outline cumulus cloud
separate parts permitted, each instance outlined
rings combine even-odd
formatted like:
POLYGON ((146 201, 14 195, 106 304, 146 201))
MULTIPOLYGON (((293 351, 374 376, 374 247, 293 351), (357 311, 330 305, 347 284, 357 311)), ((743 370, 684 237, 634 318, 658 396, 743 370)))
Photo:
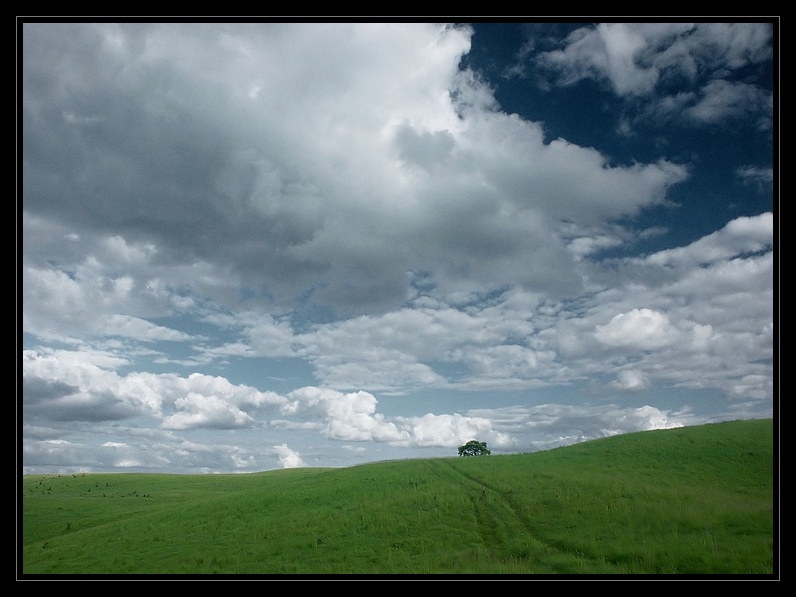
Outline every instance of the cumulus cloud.
POLYGON ((633 369, 628 369, 617 372, 616 384, 621 390, 637 392, 647 388, 649 385, 649 381, 643 372, 633 369))
POLYGON ((199 427, 234 428, 247 425, 254 422, 253 418, 232 405, 227 401, 215 396, 200 395, 192 392, 175 400, 175 407, 178 412, 168 416, 163 421, 162 426, 166 429, 185 429, 199 427))
POLYGON ((298 468, 307 466, 305 462, 301 458, 300 454, 291 449, 285 444, 282 444, 274 446, 274 452, 278 455, 280 464, 282 468, 298 468))
POLYGON ((242 409, 276 409, 287 401, 273 392, 260 392, 250 387, 233 385, 226 379, 199 374, 193 374, 185 378, 173 374, 131 373, 120 375, 112 369, 124 363, 110 356, 88 352, 70 351, 55 351, 41 352, 26 350, 23 354, 23 379, 32 389, 24 394, 27 415, 45 419, 56 416, 65 420, 123 419, 135 416, 162 418, 164 428, 182 429, 198 427, 224 428, 251 425, 255 420, 242 409))
POLYGON ((378 400, 371 394, 363 391, 348 393, 313 387, 306 387, 289 393, 288 398, 292 402, 283 410, 292 414, 306 417, 311 415, 325 419, 323 433, 330 438, 342 441, 368 441, 385 442, 393 445, 410 446, 454 447, 474 437, 482 438, 502 447, 512 445, 510 435, 496 431, 488 419, 454 414, 437 415, 430 413, 417 417, 401 417, 389 418, 377 411, 378 400))
POLYGON ((401 422, 407 426, 412 443, 423 446, 433 446, 456 447, 476 438, 480 441, 486 441, 489 445, 502 448, 510 447, 514 442, 509 434, 494 429, 492 421, 484 417, 455 415, 437 415, 429 413, 421 417, 413 418, 401 418, 401 422))
POLYGON ((26 417, 29 421, 70 420, 76 421, 117 420, 145 416, 160 421, 160 427, 166 430, 246 428, 305 421, 315 422, 327 437, 341 441, 371 441, 410 445, 448 446, 478 432, 505 444, 509 440, 492 432, 488 420, 446 415, 391 420, 377 411, 378 400, 370 393, 362 391, 345 393, 327 388, 304 387, 282 396, 272 392, 261 392, 251 387, 232 383, 228 379, 195 373, 185 377, 168 374, 130 373, 121 377, 116 372, 85 362, 78 368, 65 366, 60 359, 75 361, 75 356, 64 352, 47 354, 25 351, 24 368, 26 417))
POLYGON ((603 343, 611 346, 624 347, 633 347, 642 350, 651 350, 664 347, 674 341, 676 333, 666 315, 649 309, 634 309, 627 313, 621 313, 613 317, 610 322, 604 325, 597 326, 595 333, 596 338, 603 343))
MULTIPOLYGON (((366 388, 368 392, 405 393, 413 388, 510 389, 531 388, 589 378, 598 369, 586 357, 597 356, 603 373, 616 375, 617 388, 636 390, 652 386, 658 380, 679 378, 681 383, 705 387, 714 384, 735 396, 735 383, 726 378, 725 360, 731 347, 746 364, 736 366, 737 377, 760 375, 754 362, 771 354, 773 255, 771 251, 773 220, 771 214, 734 220, 722 229, 686 247, 665 250, 647 257, 625 259, 627 287, 621 295, 609 289, 596 295, 587 311, 579 312, 518 289, 460 299, 456 306, 419 297, 414 306, 382 315, 367 315, 298 332, 287 322, 246 311, 233 317, 208 310, 205 321, 241 334, 237 340, 216 346, 199 347, 204 360, 231 357, 256 358, 289 354, 308 359, 331 393, 366 388), (619 350, 639 351, 638 377, 625 372, 618 352, 615 363, 611 354, 619 350), (680 270, 676 277, 657 272, 674 267, 680 270)), ((130 363, 120 350, 27 352, 25 369, 31 383, 72 392, 57 399, 64 417, 94 416, 149 415, 169 408, 167 425, 181 427, 230 427, 254 425, 253 410, 312 412, 326 416, 331 403, 316 396, 304 399, 236 388, 210 376, 173 377, 139 373, 120 376, 112 371, 130 363), (213 404, 214 397, 220 397, 230 405, 213 404)), ((335 437, 375 437, 400 441, 404 430, 376 417, 364 396, 349 399, 350 416, 360 416, 359 423, 340 426, 344 402, 339 404, 340 416, 328 419, 326 432, 335 437)), ((48 391, 30 391, 29 399, 46 396, 48 391)))
MULTIPOLYGON (((282 435, 288 430, 320 437, 318 441, 447 450, 476 437, 498 450, 533 449, 615 433, 687 423, 690 417, 636 402, 661 385, 717 392, 738 401, 738 413, 753 412, 773 396, 773 212, 740 218, 693 242, 640 256, 600 259, 607 250, 622 256, 632 244, 672 235, 669 227, 634 228, 637 218, 671 206, 671 191, 694 175, 694 165, 659 157, 631 163, 548 133, 545 125, 502 110, 491 82, 462 64, 474 40, 472 27, 420 23, 314 24, 25 23, 22 80, 22 319, 26 348, 22 353, 25 459, 30 465, 218 470, 303 466, 310 449, 282 435), (397 417, 381 412, 379 399, 452 391, 521 395, 512 408, 468 411, 451 401, 444 412, 421 407, 397 417), (529 405, 543 388, 582 388, 628 403, 601 409, 529 405), (299 362, 303 372, 270 391, 274 367, 299 362)), ((716 125, 731 118, 771 120, 771 95, 748 82, 730 81, 727 74, 771 57, 768 24, 610 24, 577 28, 557 49, 536 55, 555 85, 593 79, 627 102, 620 122, 628 140, 639 121, 716 125)), ((764 165, 738 169, 741 180, 770 184, 773 172, 764 165)))
POLYGON ((648 405, 637 407, 623 407, 619 405, 587 406, 578 405, 543 404, 529 407, 518 406, 494 409, 474 409, 467 413, 474 417, 488 417, 498 429, 513 431, 515 436, 523 439, 513 447, 520 452, 552 448, 623 433, 680 427, 689 424, 693 417, 688 413, 670 413, 648 405), (569 430, 567 435, 557 434, 560 429, 569 430))
POLYGON ((81 202, 69 202, 69 226, 62 231, 103 248, 84 261, 68 259, 54 270, 30 259, 27 301, 48 317, 27 319, 31 329, 45 332, 43 324, 71 311, 83 322, 91 318, 80 309, 88 300, 109 310, 109 316, 145 317, 163 299, 164 281, 169 280, 173 307, 182 285, 229 304, 240 296, 223 289, 241 286, 252 302, 289 306, 299 296, 308 308, 325 308, 340 316, 398 308, 408 292, 406 271, 427 271, 441 293, 471 292, 482 284, 513 285, 559 293, 575 291, 580 283, 565 242, 549 231, 562 218, 594 226, 604 218, 618 218, 663 201, 666 188, 686 178, 683 167, 663 161, 630 167, 610 166, 598 152, 557 139, 547 144, 539 126, 495 110, 493 93, 476 75, 457 68, 473 34, 468 28, 431 25, 310 25, 300 47, 292 42, 301 31, 289 24, 223 26, 77 24, 29 27, 25 35, 26 75, 24 171, 32 186, 25 207, 29 226, 39 228, 64 215, 65 204, 54 199, 91 177, 81 202), (79 147, 80 166, 68 168, 52 161, 60 142, 79 147), (92 119, 91 129, 75 131, 75 119, 61 120, 64 111, 92 119), (91 55, 82 60, 58 47, 72 43, 91 55), (108 231, 97 240, 86 232, 89 228, 108 231), (530 265, 524 257, 531 251, 541 257, 530 265), (127 191, 116 189, 121 171, 127 191), (147 304, 132 304, 133 297, 147 297, 147 304))

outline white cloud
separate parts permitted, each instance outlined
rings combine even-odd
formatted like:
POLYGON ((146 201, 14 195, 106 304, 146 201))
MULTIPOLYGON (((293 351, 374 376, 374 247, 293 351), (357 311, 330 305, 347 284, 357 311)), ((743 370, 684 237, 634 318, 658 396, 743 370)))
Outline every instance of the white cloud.
POLYGON ((636 58, 640 51, 647 46, 649 40, 633 29, 631 25, 623 23, 610 23, 597 25, 597 32, 603 42, 605 62, 601 66, 606 72, 619 95, 645 93, 652 89, 657 82, 659 76, 656 69, 639 67, 636 58))
MULTIPOLYGON (((559 139, 546 144, 541 126, 496 110, 493 92, 473 73, 459 70, 460 59, 470 48, 470 29, 421 24, 226 25, 219 28, 161 24, 136 26, 74 24, 66 26, 76 40, 95 40, 92 72, 73 53, 60 51, 61 74, 49 70, 48 44, 34 45, 35 38, 52 33, 46 26, 29 30, 29 74, 62 81, 61 94, 40 97, 32 86, 26 97, 28 114, 46 119, 45 103, 72 104, 67 88, 90 97, 99 92, 119 101, 99 102, 94 109, 104 113, 98 133, 110 145, 99 154, 92 146, 83 146, 85 175, 95 180, 90 196, 70 207, 73 219, 115 230, 111 236, 95 239, 91 262, 72 260, 61 267, 76 269, 71 310, 86 322, 90 318, 79 310, 89 302, 111 314, 145 319, 185 303, 186 288, 233 307, 244 293, 252 305, 292 309, 298 296, 306 309, 325 308, 338 316, 389 311, 401 305, 408 291, 406 271, 427 271, 441 296, 472 292, 484 285, 514 285, 561 295, 578 291, 581 281, 566 242, 554 231, 562 218, 591 228, 664 201, 666 188, 686 178, 685 168, 665 161, 628 167, 609 166, 604 155, 559 139), (121 134, 118 124, 133 116, 140 124, 121 134), (155 198, 170 197, 165 207, 155 198)), ((28 318, 32 332, 68 328, 62 304, 48 303, 44 289, 26 299, 48 316, 28 318)), ((81 182, 49 161, 36 161, 32 154, 25 167, 30 179, 76 185, 81 182)), ((59 216, 58 207, 30 200, 28 210, 46 220, 59 216)), ((281 338, 258 335, 261 355, 280 350, 281 338)), ((30 276, 53 267, 34 261, 30 276)), ((30 190, 35 197, 56 193, 50 187, 30 190)))
MULTIPOLYGON (((649 93, 660 78, 661 66, 650 60, 650 48, 658 46, 666 40, 674 40, 693 31, 695 25, 684 23, 668 24, 602 23, 594 27, 586 27, 575 30, 566 40, 564 49, 547 52, 539 57, 540 63, 560 70, 563 84, 570 85, 584 78, 607 79, 619 95, 649 93)), ((658 59, 668 58, 665 51, 658 59)))
POLYGON ((52 417, 65 420, 124 419, 136 416, 162 418, 163 428, 184 429, 197 427, 224 428, 251 425, 256 421, 246 410, 277 413, 286 400, 273 392, 260 392, 250 387, 232 384, 226 379, 197 374, 184 378, 172 374, 132 373, 122 376, 111 370, 126 363, 111 356, 88 352, 70 351, 52 351, 48 353, 23 351, 23 376, 28 389, 24 395, 28 415, 46 419, 52 417))
POLYGON ((568 244, 568 248, 573 254, 578 262, 592 254, 602 250, 616 247, 622 245, 622 240, 618 238, 601 235, 588 237, 586 236, 575 238, 568 244))
MULTIPOLYGON (((716 387, 732 396, 741 377, 761 375, 753 362, 771 355, 773 254, 758 252, 770 249, 774 224, 770 213, 751 218, 740 218, 691 245, 623 262, 636 268, 639 284, 626 281, 624 291, 606 290, 581 304, 587 311, 571 311, 520 289, 499 293, 487 300, 482 296, 459 296, 458 309, 427 297, 397 311, 315 326, 297 334, 286 321, 248 312, 231 317, 205 310, 204 320, 225 329, 243 332, 238 340, 200 348, 204 359, 291 355, 303 357, 313 365, 316 376, 328 387, 348 391, 363 388, 370 392, 405 393, 417 388, 506 389, 534 388, 589 379, 598 372, 615 376, 617 388, 638 390, 675 379, 689 387, 716 387), (641 360, 634 365, 639 377, 628 377, 620 356, 629 349, 641 360), (669 273, 656 273, 663 266, 669 273)), ((275 394, 208 385, 198 377, 185 378, 131 374, 120 377, 110 370, 129 363, 120 346, 110 351, 64 351, 52 353, 51 363, 97 358, 99 367, 82 363, 70 369, 61 366, 36 376, 51 384, 60 383, 77 390, 57 400, 62 417, 86 417, 86 409, 93 403, 95 416, 114 417, 156 413, 166 407, 167 425, 217 427, 254 424, 254 409, 263 408, 272 415, 292 402, 275 394), (209 402, 211 396, 221 396, 233 406, 222 408, 209 402), (177 399, 194 392, 206 402, 177 399), (158 389, 156 399, 144 385, 158 389)), ((340 416, 329 419, 327 432, 335 436, 400 438, 403 431, 365 411, 357 422, 340 416)), ((149 332, 168 336, 141 323, 138 338, 144 340, 149 332)), ((43 353, 25 367, 32 372, 45 361, 43 353)), ((309 412, 307 403, 295 412, 309 412)), ((323 407, 315 415, 326 417, 323 407)), ((755 394, 767 391, 764 385, 755 394)))
POLYGON ((608 324, 596 326, 595 337, 601 342, 608 345, 618 347, 630 347, 642 350, 652 350, 662 348, 677 340, 677 334, 666 315, 646 308, 642 308, 615 315, 608 324))
POLYGON ((341 441, 372 441, 407 447, 455 447, 475 437, 481 438, 496 446, 503 447, 511 446, 513 440, 509 434, 495 430, 488 418, 448 414, 437 415, 430 413, 417 417, 397 417, 391 419, 376 411, 378 402, 372 394, 365 392, 344 393, 322 388, 306 387, 289 393, 288 398, 295 401, 285 411, 295 415, 302 414, 325 418, 323 432, 329 438, 341 441))
POLYGON ((398 441, 404 436, 398 427, 376 411, 377 399, 371 394, 363 391, 348 393, 344 393, 329 389, 310 387, 305 387, 289 393, 287 397, 290 401, 283 409, 283 413, 324 420, 323 433, 334 440, 349 441, 398 441))
POLYGON ((253 418, 225 400, 216 396, 202 395, 192 392, 184 396, 176 399, 174 404, 178 412, 164 418, 162 425, 163 429, 186 429, 199 427, 234 428, 248 425, 254 422, 253 418))
MULTIPOLYGON (((770 40, 773 34, 772 25, 765 23, 602 23, 574 30, 566 40, 563 48, 539 54, 536 59, 539 65, 547 67, 562 85, 572 85, 584 79, 591 79, 607 82, 617 95, 645 99, 639 120, 684 118, 696 123, 712 123, 746 114, 759 115, 763 129, 770 126, 773 105, 771 94, 752 85, 725 80, 727 73, 771 58, 770 40), (680 80, 681 86, 673 93, 667 85, 680 80), (659 90, 666 90, 667 95, 657 96, 653 93, 659 90)), ((625 134, 629 133, 629 122, 624 119, 625 134)))
POLYGON ((437 415, 430 413, 421 417, 407 418, 402 417, 400 421, 408 430, 413 445, 428 446, 457 447, 473 439, 486 442, 490 446, 507 448, 511 446, 513 442, 511 436, 493 429, 492 422, 487 418, 454 414, 437 415))
POLYGON ((702 90, 698 102, 682 111, 684 116, 701 122, 712 123, 734 117, 746 115, 747 113, 770 112, 771 95, 752 85, 736 82, 731 82, 720 80, 715 80, 707 83, 702 90))
POLYGON ((126 336, 143 340, 153 340, 186 341, 191 339, 191 336, 173 329, 163 326, 156 325, 139 318, 125 315, 113 314, 102 319, 99 325, 103 334, 111 336, 117 335, 126 336))
MULTIPOLYGON (((450 448, 477 437, 502 450, 539 448, 631 430, 665 427, 696 420, 637 402, 662 386, 720 392, 748 414, 773 397, 773 213, 738 218, 695 242, 641 257, 600 261, 600 253, 661 234, 665 228, 631 229, 634 216, 669 203, 669 189, 689 178, 690 166, 665 159, 627 165, 592 147, 548 136, 545 125, 501 111, 489 82, 459 66, 474 37, 470 28, 429 24, 41 24, 25 24, 23 78, 25 208, 22 223, 23 372, 26 462, 62 466, 239 470, 303 465, 308 449, 282 433, 320 434, 327 443, 357 442, 372 450, 450 448), (401 398, 438 391, 518 392, 533 401, 551 387, 619 397, 628 404, 587 408, 552 404, 460 413, 456 404, 437 414, 416 406, 411 417, 379 412, 379 395, 401 398), (300 362, 294 390, 267 391, 275 362, 300 362)), ((641 117, 679 118, 689 113, 701 123, 740 116, 770 117, 770 93, 725 79, 727 72, 767 58, 771 36, 766 24, 614 24, 578 29, 558 51, 541 58, 568 84, 591 77, 633 100, 620 118, 630 136, 635 105, 641 117), (673 96, 654 99, 672 81, 686 81, 673 96)), ((772 182, 765 164, 737 171, 743 180, 772 182)))
POLYGON ((646 389, 649 385, 649 381, 642 371, 631 369, 618 371, 616 382, 618 387, 623 390, 636 392, 646 389))
POLYGON ((278 455, 280 464, 282 468, 298 468, 308 466, 302 459, 299 453, 292 450, 285 443, 274 446, 274 452, 278 455))
POLYGON ((771 185, 774 180, 774 175, 773 168, 762 168, 751 166, 747 166, 739 169, 737 172, 738 176, 747 181, 751 182, 755 182, 762 185, 771 185))
POLYGON ((562 84, 572 84, 584 78, 604 78, 609 80, 618 94, 642 94, 650 91, 668 71, 695 78, 700 68, 715 71, 725 68, 736 69, 771 57, 769 42, 773 32, 769 23, 602 23, 597 25, 580 28, 571 33, 565 42, 564 49, 548 52, 540 56, 541 63, 561 70, 562 84))
POLYGON ((512 449, 521 452, 548 449, 622 433, 679 427, 690 424, 693 419, 688 413, 674 414, 648 405, 640 407, 624 407, 610 404, 598 406, 582 405, 544 404, 535 406, 518 406, 494 409, 477 409, 469 411, 468 415, 475 417, 485 417, 492 421, 492 425, 499 431, 509 431, 516 440, 512 449), (567 430, 567 435, 561 435, 560 430, 567 430))
POLYGON ((654 265, 703 264, 740 255, 751 252, 757 252, 771 249, 773 245, 773 214, 769 212, 757 216, 736 218, 730 222, 722 229, 702 238, 687 246, 661 251, 647 257, 645 261, 654 265))
MULTIPOLYGON (((41 337, 68 341, 74 337, 98 337, 115 335, 146 341, 164 340, 173 341, 197 340, 184 332, 151 322, 147 318, 160 317, 196 307, 193 299, 179 294, 185 288, 192 288, 208 296, 222 298, 212 290, 219 285, 228 285, 217 280, 206 263, 193 263, 187 266, 165 265, 158 260, 157 252, 151 243, 127 243, 119 237, 100 236, 80 241, 88 246, 90 253, 82 255, 51 249, 58 257, 57 261, 50 259, 38 266, 32 263, 31 254, 26 253, 22 271, 22 286, 24 306, 22 317, 25 330, 41 337)), ((26 241, 42 247, 33 251, 33 256, 47 243, 36 240, 47 233, 63 232, 64 228, 24 215, 26 241)))

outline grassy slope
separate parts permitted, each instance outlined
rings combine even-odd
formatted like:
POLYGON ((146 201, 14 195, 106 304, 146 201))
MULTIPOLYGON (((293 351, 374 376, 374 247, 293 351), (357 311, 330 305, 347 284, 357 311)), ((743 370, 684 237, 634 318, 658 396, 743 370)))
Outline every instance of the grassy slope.
POLYGON ((138 474, 26 476, 22 484, 22 573, 27 574, 682 574, 774 574, 773 425, 769 419, 622 435, 544 452, 517 455, 394 461, 337 469, 293 469, 245 475, 142 475, 138 474))

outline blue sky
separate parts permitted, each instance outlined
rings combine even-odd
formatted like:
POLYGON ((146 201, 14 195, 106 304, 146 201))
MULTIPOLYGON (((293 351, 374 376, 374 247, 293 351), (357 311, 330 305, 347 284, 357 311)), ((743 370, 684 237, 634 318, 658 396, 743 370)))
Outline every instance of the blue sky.
POLYGON ((299 466, 342 466, 398 458, 453 457, 469 439, 485 440, 494 454, 538 451, 620 433, 774 416, 778 411, 775 229, 778 200, 778 19, 743 22, 327 23, 92 23, 19 21, 19 277, 21 304, 20 453, 25 473, 126 471, 241 473, 299 466))

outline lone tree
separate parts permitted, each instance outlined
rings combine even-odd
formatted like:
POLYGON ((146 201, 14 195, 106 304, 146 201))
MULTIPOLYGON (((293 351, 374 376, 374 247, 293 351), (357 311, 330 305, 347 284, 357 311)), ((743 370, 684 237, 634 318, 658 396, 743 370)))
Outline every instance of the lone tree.
POLYGON ((458 452, 459 456, 478 456, 491 454, 491 451, 487 447, 486 442, 480 442, 476 440, 471 440, 458 448, 458 452))

